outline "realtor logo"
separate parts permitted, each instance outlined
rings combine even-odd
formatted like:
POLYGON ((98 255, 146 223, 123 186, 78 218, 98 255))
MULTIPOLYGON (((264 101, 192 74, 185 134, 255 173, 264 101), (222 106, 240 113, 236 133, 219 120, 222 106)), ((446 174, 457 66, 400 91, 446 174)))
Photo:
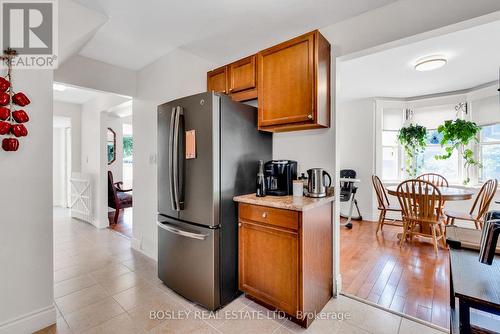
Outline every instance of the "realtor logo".
POLYGON ((57 39, 57 5, 56 0, 33 0, 29 1, 9 0, 0 0, 2 24, 1 43, 2 50, 9 48, 16 50, 19 56, 14 59, 13 64, 14 67, 54 69, 56 67, 58 42, 57 39))

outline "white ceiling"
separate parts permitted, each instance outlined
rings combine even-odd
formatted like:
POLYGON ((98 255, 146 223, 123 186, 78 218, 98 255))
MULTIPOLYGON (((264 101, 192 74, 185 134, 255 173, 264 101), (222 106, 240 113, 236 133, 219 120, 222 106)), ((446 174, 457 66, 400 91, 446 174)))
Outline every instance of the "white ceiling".
POLYGON ((215 63, 223 63, 307 31, 335 23, 390 3, 396 0, 263 0, 244 1, 232 0, 171 0, 167 1, 147 0, 76 0, 80 3, 107 16, 109 19, 80 51, 81 55, 125 68, 136 70, 141 68, 174 49, 179 47, 215 63))
POLYGON ((128 100, 128 101, 122 103, 109 109, 108 112, 114 116, 122 118, 131 116, 133 112, 133 105, 132 107, 133 102, 132 100, 128 100))
POLYGON ((105 93, 93 90, 70 86, 65 84, 66 90, 62 91, 58 91, 54 90, 53 93, 53 100, 58 101, 71 103, 78 104, 83 104, 93 99, 103 96, 107 95, 109 93, 105 93))
POLYGON ((341 62, 338 67, 339 80, 338 85, 339 99, 345 100, 374 97, 388 97, 403 98, 461 90, 470 88, 499 79, 500 53, 500 21, 487 24, 414 43, 358 58, 341 62), (422 56, 440 54, 444 55, 449 59, 447 65, 438 70, 427 72, 419 72, 414 70, 414 62, 422 56))
POLYGON ((58 26, 59 52, 59 63, 61 64, 70 57, 79 52, 84 45, 92 38, 100 26, 101 26, 109 19, 103 14, 87 8, 79 4, 69 0, 61 0, 58 2, 59 6, 59 22, 58 26))

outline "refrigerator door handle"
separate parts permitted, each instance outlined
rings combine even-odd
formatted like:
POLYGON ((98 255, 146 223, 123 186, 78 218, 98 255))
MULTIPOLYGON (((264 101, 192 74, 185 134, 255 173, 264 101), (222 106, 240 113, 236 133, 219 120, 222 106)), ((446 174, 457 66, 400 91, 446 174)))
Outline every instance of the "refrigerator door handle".
POLYGON ((170 126, 169 139, 169 145, 168 149, 169 153, 168 159, 169 179, 170 197, 172 209, 178 212, 177 201, 175 195, 175 190, 174 181, 175 179, 173 174, 174 168, 174 133, 176 116, 177 112, 177 108, 173 107, 172 110, 170 126))
POLYGON ((176 109, 175 122, 173 150, 173 173, 174 191, 174 195, 176 207, 176 211, 182 210, 183 204, 180 199, 180 191, 179 187, 180 181, 179 176, 179 138, 180 132, 179 130, 181 121, 180 118, 183 114, 182 107, 178 106, 176 109))
POLYGON ((176 228, 169 226, 165 223, 157 222, 157 225, 161 228, 167 231, 175 234, 178 235, 194 239, 203 240, 205 240, 208 235, 204 234, 200 234, 189 232, 176 228))

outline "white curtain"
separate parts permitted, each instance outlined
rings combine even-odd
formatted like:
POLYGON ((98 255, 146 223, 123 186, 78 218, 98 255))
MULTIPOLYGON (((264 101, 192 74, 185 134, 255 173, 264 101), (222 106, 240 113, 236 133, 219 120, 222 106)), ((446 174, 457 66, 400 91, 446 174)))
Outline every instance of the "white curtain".
POLYGON ((471 119, 479 125, 486 125, 496 123, 500 123, 500 102, 498 96, 492 96, 472 101, 470 104, 471 119))
POLYGON ((399 130, 402 127, 403 123, 403 116, 404 110, 400 108, 384 108, 383 111, 383 122, 382 126, 383 130, 388 131, 392 130, 395 131, 399 130))
POLYGON ((424 126, 428 129, 437 129, 438 126, 442 124, 447 120, 452 120, 456 119, 456 114, 455 105, 447 104, 449 105, 443 105, 428 107, 413 108, 413 116, 409 122, 415 124, 424 126))

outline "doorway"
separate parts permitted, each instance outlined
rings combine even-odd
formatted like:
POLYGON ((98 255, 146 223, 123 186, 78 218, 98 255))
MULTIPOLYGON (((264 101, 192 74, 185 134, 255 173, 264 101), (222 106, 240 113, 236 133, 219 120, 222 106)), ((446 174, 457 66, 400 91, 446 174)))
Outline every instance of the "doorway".
MULTIPOLYGON (((498 102, 498 64, 499 50, 490 50, 492 45, 480 37, 498 35, 500 20, 471 28, 441 34, 418 41, 404 41, 397 47, 380 48, 337 60, 338 81, 337 100, 337 124, 341 124, 339 132, 339 169, 354 169, 362 183, 357 184, 357 197, 364 221, 354 221, 352 229, 340 228, 340 261, 343 293, 394 312, 415 318, 445 329, 450 327, 450 266, 447 246, 432 247, 435 237, 424 232, 408 240, 401 237, 403 227, 401 221, 402 211, 393 190, 401 182, 410 182, 417 177, 424 178, 430 173, 439 175, 445 180, 447 191, 469 191, 474 196, 485 180, 500 177, 496 170, 476 166, 464 173, 464 158, 454 150, 449 156, 442 152, 447 144, 439 128, 446 129, 446 124, 472 122, 482 129, 477 134, 477 143, 470 147, 481 166, 500 159, 500 151, 492 148, 489 154, 481 153, 498 144, 488 136, 500 121, 498 102), (410 128, 421 129, 422 149, 414 155, 407 151, 400 135, 410 128), (421 68, 430 60, 434 62, 435 68, 421 68)), ((472 206, 472 200, 457 197, 446 201, 433 217, 432 223, 444 228, 446 218, 454 212, 468 213, 472 206)), ((475 229, 474 225, 457 219, 456 226, 475 229)), ((473 317, 483 320, 479 314, 473 312, 473 317)), ((490 210, 498 208, 492 203, 490 210)), ((419 232, 417 227, 409 232, 419 232)), ((417 202, 412 208, 421 207, 417 202)))
POLYGON ((133 139, 132 116, 132 101, 128 101, 108 111, 106 119, 108 132, 112 131, 114 138, 111 142, 108 137, 106 145, 108 150, 108 170, 113 173, 114 182, 121 181, 116 190, 121 202, 121 209, 110 208, 108 212, 109 227, 115 231, 129 238, 132 238, 132 223, 133 211, 132 204, 133 172, 133 139), (112 151, 114 151, 114 157, 109 158, 112 151), (111 144, 114 149, 109 149, 111 144), (126 200, 130 198, 130 203, 126 200))
POLYGON ((55 116, 53 118, 53 205, 58 207, 67 208, 71 205, 71 187, 70 182, 72 165, 71 130, 71 117, 55 116))

